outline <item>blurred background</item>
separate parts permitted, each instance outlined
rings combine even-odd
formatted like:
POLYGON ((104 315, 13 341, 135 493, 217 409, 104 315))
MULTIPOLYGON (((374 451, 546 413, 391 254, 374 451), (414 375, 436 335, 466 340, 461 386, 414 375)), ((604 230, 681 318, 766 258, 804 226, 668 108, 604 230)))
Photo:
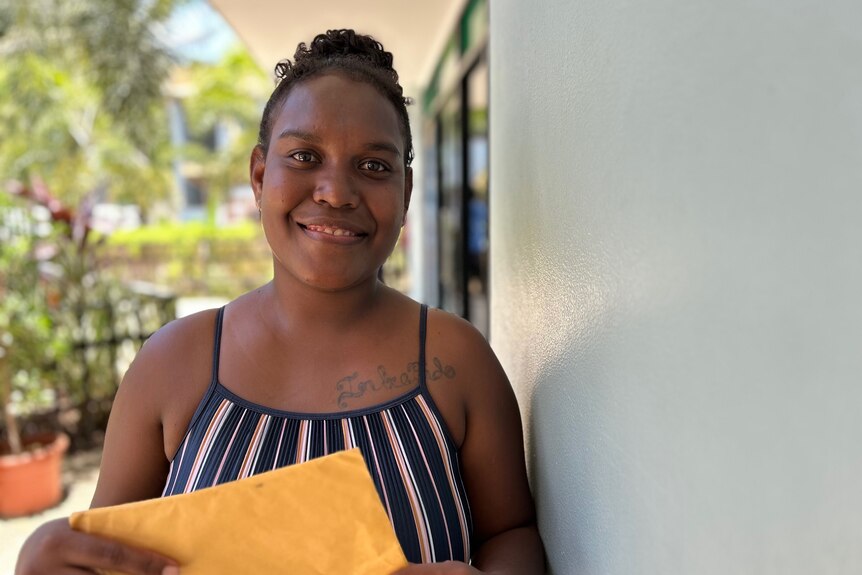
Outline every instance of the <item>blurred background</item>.
POLYGON ((222 19, 203 1, 116 2, 107 0, 41 1, 0 3, 0 347, 0 382, 4 411, 3 439, 19 448, 19 437, 58 427, 70 435, 72 451, 98 446, 114 391, 137 348, 158 327, 177 316, 239 294, 268 280, 271 265, 247 179, 248 152, 255 145, 259 115, 272 84, 222 19))

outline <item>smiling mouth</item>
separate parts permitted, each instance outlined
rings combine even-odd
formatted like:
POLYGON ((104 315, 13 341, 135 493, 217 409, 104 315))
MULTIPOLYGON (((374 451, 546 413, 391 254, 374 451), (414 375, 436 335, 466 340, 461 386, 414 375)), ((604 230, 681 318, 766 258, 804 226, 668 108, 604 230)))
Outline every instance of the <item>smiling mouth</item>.
POLYGON ((367 234, 355 232, 353 231, 338 227, 309 224, 311 225, 297 224, 302 228, 312 232, 316 232, 336 237, 361 237, 367 235, 367 234))

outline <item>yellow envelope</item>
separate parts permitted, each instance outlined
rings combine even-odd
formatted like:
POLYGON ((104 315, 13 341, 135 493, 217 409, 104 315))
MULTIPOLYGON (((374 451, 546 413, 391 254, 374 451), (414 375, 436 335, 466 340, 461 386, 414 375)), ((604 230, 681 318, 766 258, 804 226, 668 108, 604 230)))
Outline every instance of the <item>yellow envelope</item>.
POLYGON ((186 494, 90 510, 72 515, 69 522, 75 530, 106 536, 138 547, 151 549, 179 561, 182 575, 288 574, 293 575, 387 575, 408 564, 359 451, 353 449, 266 473, 186 494))

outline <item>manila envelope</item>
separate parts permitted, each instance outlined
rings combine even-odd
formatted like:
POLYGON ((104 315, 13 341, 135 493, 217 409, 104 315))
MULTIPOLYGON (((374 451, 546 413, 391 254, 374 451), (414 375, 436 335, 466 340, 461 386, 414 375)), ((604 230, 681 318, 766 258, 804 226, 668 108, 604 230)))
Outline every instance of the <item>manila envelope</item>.
POLYGON ((289 574, 294 575, 388 575, 408 564, 359 450, 353 449, 191 493, 90 510, 73 514, 69 522, 75 530, 109 537, 131 545, 156 551, 177 561, 183 575, 289 574))

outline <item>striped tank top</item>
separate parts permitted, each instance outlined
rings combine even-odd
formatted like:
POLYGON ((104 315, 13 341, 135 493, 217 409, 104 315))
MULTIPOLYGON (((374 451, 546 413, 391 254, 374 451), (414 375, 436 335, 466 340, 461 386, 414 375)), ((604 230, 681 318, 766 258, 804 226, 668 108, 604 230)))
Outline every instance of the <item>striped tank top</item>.
POLYGON ((171 462, 163 496, 185 493, 250 476, 354 447, 359 448, 408 561, 415 563, 440 562, 450 560, 469 562, 471 552, 472 518, 460 471, 457 448, 426 386, 425 345, 427 307, 423 305, 420 314, 418 387, 379 406, 337 413, 319 414, 296 413, 267 408, 242 399, 219 383, 218 374, 223 308, 217 314, 211 383, 194 414, 184 437, 171 462))

